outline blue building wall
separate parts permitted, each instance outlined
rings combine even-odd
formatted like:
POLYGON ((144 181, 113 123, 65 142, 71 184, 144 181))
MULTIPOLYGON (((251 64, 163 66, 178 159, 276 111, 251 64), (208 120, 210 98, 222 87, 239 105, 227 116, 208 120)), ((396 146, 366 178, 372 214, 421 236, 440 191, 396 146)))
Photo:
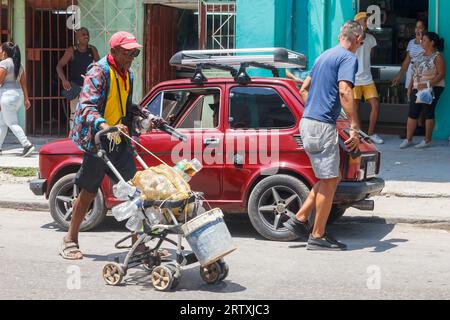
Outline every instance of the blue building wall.
MULTIPOLYGON (((282 46, 306 54, 308 58, 308 67, 311 68, 315 60, 322 52, 331 47, 337 45, 340 26, 347 20, 353 19, 356 12, 357 0, 260 0, 256 3, 252 0, 237 0, 237 48, 271 47, 282 46)), ((450 10, 450 0, 430 0, 429 9, 429 30, 438 31, 439 35, 445 39, 447 47, 444 54, 448 66, 450 66, 450 21, 448 17, 450 10)), ((450 89, 447 89, 442 96, 438 105, 436 119, 436 126, 434 134, 435 139, 448 139, 450 135, 450 89)), ((270 76, 270 73, 259 71, 253 74, 270 76)), ((447 71, 446 83, 450 85, 450 70, 447 71)))
MULTIPOLYGON (((283 47, 307 54, 308 46, 308 0, 260 0, 257 2, 250 0, 237 0, 237 48, 278 47, 283 47)), ((255 70, 250 73, 256 75, 270 75, 270 72, 255 70)))
POLYGON ((450 21, 449 17, 450 9, 450 1, 446 0, 430 0, 430 6, 429 13, 430 11, 429 27, 430 31, 436 32, 445 39, 445 49, 443 53, 445 58, 447 69, 446 80, 447 88, 442 95, 438 104, 436 111, 436 125, 434 133, 434 138, 439 139, 448 139, 450 136, 450 87, 449 89, 450 81, 450 21), (436 5, 438 2, 438 10, 436 10, 436 5))

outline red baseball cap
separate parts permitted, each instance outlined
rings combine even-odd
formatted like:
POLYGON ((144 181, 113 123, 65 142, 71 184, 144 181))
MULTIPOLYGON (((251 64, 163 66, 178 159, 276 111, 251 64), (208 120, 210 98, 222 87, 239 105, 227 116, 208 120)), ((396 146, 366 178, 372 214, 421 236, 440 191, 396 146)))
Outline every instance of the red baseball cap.
POLYGON ((114 48, 119 46, 127 50, 142 48, 143 46, 138 43, 136 37, 132 34, 128 32, 122 31, 121 31, 112 35, 110 39, 110 48, 114 48))

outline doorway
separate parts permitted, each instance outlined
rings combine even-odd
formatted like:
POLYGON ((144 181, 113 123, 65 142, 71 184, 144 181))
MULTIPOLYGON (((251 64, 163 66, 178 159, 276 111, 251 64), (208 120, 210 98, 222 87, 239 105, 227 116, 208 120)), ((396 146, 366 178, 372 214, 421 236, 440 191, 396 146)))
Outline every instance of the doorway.
MULTIPOLYGON (((412 0, 408 1, 398 0, 359 0, 359 11, 367 11, 369 6, 376 6, 379 8, 381 25, 368 31, 377 39, 377 45, 373 50, 373 54, 371 62, 373 78, 378 90, 380 105, 380 112, 377 127, 377 131, 381 133, 402 134, 405 130, 409 107, 405 86, 405 76, 400 86, 392 87, 392 80, 400 70, 407 53, 408 43, 415 38, 415 28, 418 18, 428 24, 429 6, 429 0, 412 0)), ((371 108, 366 102, 360 105, 360 115, 363 126, 363 128, 367 128, 371 108)))
POLYGON ((73 4, 78 4, 73 0, 26 0, 26 65, 29 95, 32 106, 27 113, 27 134, 34 136, 43 136, 66 137, 69 132, 69 121, 70 107, 68 102, 61 94, 62 85, 56 72, 56 66, 67 48, 73 45, 74 32, 66 27, 66 22, 73 12, 68 12, 67 8, 73 4))
POLYGON ((195 12, 197 8, 195 4, 186 4, 182 6, 175 7, 157 4, 146 5, 145 40, 145 50, 146 54, 145 59, 146 68, 145 85, 145 93, 148 93, 152 87, 160 82, 177 78, 177 73, 175 68, 169 65, 169 61, 173 54, 181 50, 193 50, 198 49, 198 17, 195 12))

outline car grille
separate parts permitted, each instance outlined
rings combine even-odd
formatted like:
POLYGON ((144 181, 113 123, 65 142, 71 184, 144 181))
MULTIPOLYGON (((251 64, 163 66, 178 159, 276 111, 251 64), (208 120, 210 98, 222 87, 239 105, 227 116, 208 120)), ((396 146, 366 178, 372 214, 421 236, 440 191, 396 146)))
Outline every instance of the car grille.
POLYGON ((302 139, 300 135, 298 134, 299 135, 294 135, 294 137, 298 146, 303 149, 304 148, 302 139))

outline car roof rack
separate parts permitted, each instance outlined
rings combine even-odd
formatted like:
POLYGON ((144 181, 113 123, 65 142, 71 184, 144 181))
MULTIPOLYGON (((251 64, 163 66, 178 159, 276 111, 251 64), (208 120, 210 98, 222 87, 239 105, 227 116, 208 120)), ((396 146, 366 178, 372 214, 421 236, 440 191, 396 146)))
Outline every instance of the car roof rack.
POLYGON ((306 69, 306 57, 302 54, 283 48, 255 48, 253 49, 236 49, 214 50, 201 50, 181 51, 175 54, 170 60, 170 66, 189 68, 195 70, 192 82, 200 84, 206 82, 207 78, 202 71, 206 69, 217 69, 230 72, 235 81, 242 83, 248 83, 251 79, 246 70, 251 67, 256 68, 260 68, 272 71, 274 77, 279 77, 279 68, 291 68, 306 69))

